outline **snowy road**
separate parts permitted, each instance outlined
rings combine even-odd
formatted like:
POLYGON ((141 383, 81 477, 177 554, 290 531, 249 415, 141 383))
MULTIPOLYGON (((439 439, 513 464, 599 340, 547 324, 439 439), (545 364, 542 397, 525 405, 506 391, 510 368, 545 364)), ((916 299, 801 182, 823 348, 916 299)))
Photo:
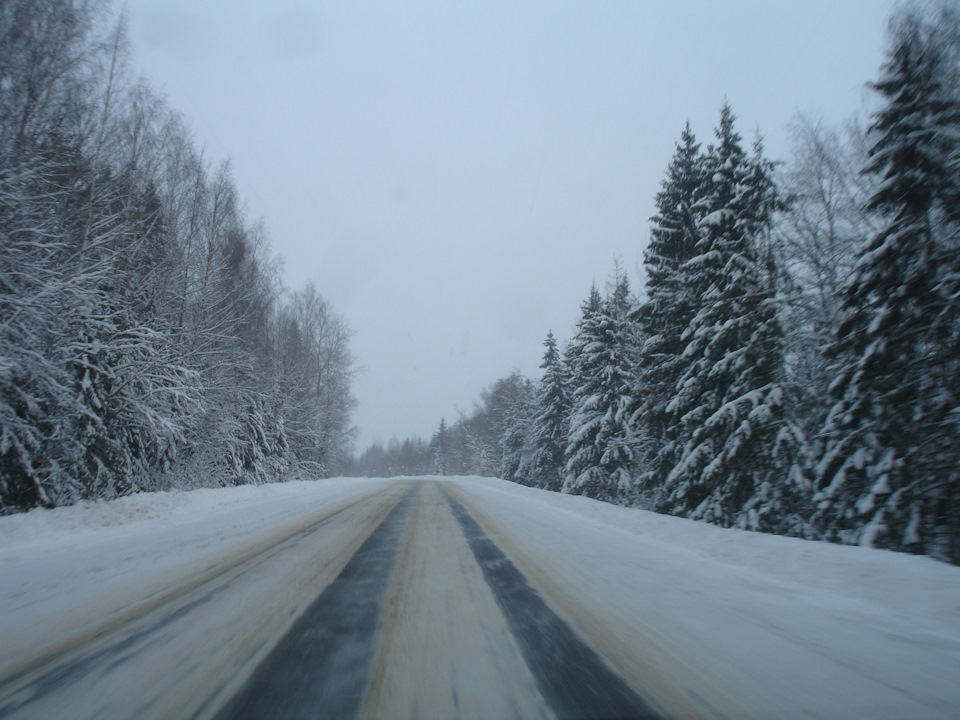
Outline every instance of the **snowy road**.
POLYGON ((0 717, 157 717, 288 718, 301 717, 534 717, 657 717, 656 713, 546 606, 473 521, 467 510, 435 481, 399 481, 320 511, 315 518, 284 528, 252 550, 246 548, 177 586, 136 599, 126 611, 115 611, 45 655, 16 662, 0 682, 0 717))
MULTIPOLYGON (((151 588, 139 598, 131 588, 122 588, 127 597, 124 607, 106 608, 102 617, 88 618, 85 628, 36 657, 30 657, 32 645, 27 638, 18 642, 25 658, 12 666, 0 682, 0 717, 61 718, 168 718, 209 716, 238 689, 243 680, 323 588, 333 581, 358 547, 387 514, 403 490, 395 484, 361 498, 335 504, 261 538, 253 547, 237 541, 211 559, 212 564, 184 577, 169 576, 162 588, 151 588)), ((40 618, 34 628, 43 633, 40 618)))
POLYGON ((391 718, 791 718, 951 718, 960 711, 960 572, 928 559, 742 533, 477 478, 436 482, 431 479, 345 480, 189 494, 135 498, 98 506, 0 520, 0 718, 261 718, 328 717, 391 718), (96 512, 106 513, 99 527, 48 531, 96 512))

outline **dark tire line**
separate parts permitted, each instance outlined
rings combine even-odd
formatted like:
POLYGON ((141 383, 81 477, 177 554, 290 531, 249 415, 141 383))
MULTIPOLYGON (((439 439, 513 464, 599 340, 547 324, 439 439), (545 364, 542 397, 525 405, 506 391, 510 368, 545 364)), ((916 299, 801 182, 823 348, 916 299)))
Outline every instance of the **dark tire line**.
POLYGON ((486 534, 469 512, 438 483, 451 508, 522 653, 537 682, 541 693, 559 720, 662 720, 663 716, 630 687, 624 679, 607 665, 599 655, 579 638, 567 623, 552 611, 518 569, 486 534))
POLYGON ((240 689, 215 716, 219 720, 252 720, 292 718, 353 718, 359 713, 367 686, 377 639, 378 623, 403 534, 421 486, 417 484, 406 493, 360 547, 335 579, 294 623, 240 689))

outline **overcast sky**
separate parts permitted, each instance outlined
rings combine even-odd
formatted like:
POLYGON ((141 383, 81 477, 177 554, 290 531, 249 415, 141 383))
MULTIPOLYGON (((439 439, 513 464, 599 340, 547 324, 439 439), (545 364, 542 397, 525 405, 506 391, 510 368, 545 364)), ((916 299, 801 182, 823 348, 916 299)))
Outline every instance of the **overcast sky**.
POLYGON ((360 450, 374 440, 430 435, 442 416, 451 421, 471 409, 481 390, 516 368, 535 378, 548 329, 564 341, 570 337, 591 282, 604 283, 619 255, 637 291, 655 193, 687 119, 700 139, 709 143, 724 97, 730 101, 747 142, 760 129, 770 158, 785 158, 789 151, 788 122, 800 111, 837 126, 861 107, 882 60, 885 22, 893 3, 884 0, 776 1, 473 2, 288 2, 284 0, 127 0, 127 10, 136 67, 183 113, 212 162, 229 157, 250 218, 264 217, 291 289, 312 281, 355 330, 353 349, 363 369, 355 381, 360 450))

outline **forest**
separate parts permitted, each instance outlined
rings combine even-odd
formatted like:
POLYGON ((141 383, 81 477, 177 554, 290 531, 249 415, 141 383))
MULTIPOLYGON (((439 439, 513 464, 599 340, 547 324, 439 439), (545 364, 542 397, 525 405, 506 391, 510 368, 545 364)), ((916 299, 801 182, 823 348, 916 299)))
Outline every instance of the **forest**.
POLYGON ((348 324, 314 286, 286 289, 264 222, 247 217, 228 162, 212 163, 192 138, 186 122, 146 82, 133 77, 124 29, 106 0, 13 0, 0 4, 0 514, 148 491, 313 478, 336 474, 487 474, 529 485, 737 528, 920 553, 960 564, 960 48, 960 12, 956 3, 909 5, 892 17, 885 60, 871 86, 874 106, 867 117, 836 130, 804 116, 793 123, 793 155, 785 162, 767 159, 761 138, 743 139, 731 104, 723 102, 712 137, 704 142, 686 125, 664 174, 644 248, 644 280, 638 293, 618 262, 605 286, 590 288, 569 341, 547 333, 539 379, 512 373, 484 391, 474 411, 438 426, 433 436, 375 445, 353 458, 351 381, 357 370, 348 324))
POLYGON ((547 334, 540 378, 533 380, 515 372, 484 391, 475 409, 449 424, 444 418, 430 440, 414 438, 370 447, 350 465, 355 474, 488 474, 529 485, 737 528, 917 553, 960 564, 960 26, 956 3, 907 5, 891 19, 885 61, 871 86, 875 108, 866 120, 835 130, 803 116, 793 124, 793 155, 786 163, 768 160, 760 138, 745 144, 731 106, 724 102, 712 140, 704 146, 688 125, 682 131, 662 182, 644 254, 645 281, 640 296, 632 291, 627 274, 617 263, 605 288, 591 287, 569 343, 547 334))
POLYGON ((264 223, 246 218, 228 163, 212 164, 191 137, 185 121, 145 82, 132 77, 123 23, 104 0, 12 0, 0 7, 0 514, 153 490, 256 483, 326 475, 338 469, 351 448, 351 378, 355 370, 348 324, 311 285, 295 291, 283 287, 264 223))

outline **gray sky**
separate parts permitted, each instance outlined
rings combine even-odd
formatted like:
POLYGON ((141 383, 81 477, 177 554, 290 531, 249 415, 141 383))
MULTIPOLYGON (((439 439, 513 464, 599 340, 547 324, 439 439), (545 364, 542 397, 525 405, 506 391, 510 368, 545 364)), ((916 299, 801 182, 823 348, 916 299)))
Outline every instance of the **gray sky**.
POLYGON ((637 290, 654 195, 687 119, 700 140, 710 142, 723 98, 729 99, 747 142, 759 126, 770 158, 787 157, 789 120, 800 111, 839 125, 860 107, 881 62, 885 21, 893 3, 883 0, 781 1, 479 2, 290 2, 283 0, 127 0, 135 66, 183 113, 212 161, 229 157, 250 218, 265 217, 275 251, 284 257, 286 285, 296 289, 311 280, 355 330, 353 349, 364 369, 355 381, 360 450, 373 440, 430 434, 442 416, 455 421, 458 410, 469 411, 482 389, 514 368, 536 377, 547 330, 568 340, 592 280, 602 285, 620 255, 637 290))

